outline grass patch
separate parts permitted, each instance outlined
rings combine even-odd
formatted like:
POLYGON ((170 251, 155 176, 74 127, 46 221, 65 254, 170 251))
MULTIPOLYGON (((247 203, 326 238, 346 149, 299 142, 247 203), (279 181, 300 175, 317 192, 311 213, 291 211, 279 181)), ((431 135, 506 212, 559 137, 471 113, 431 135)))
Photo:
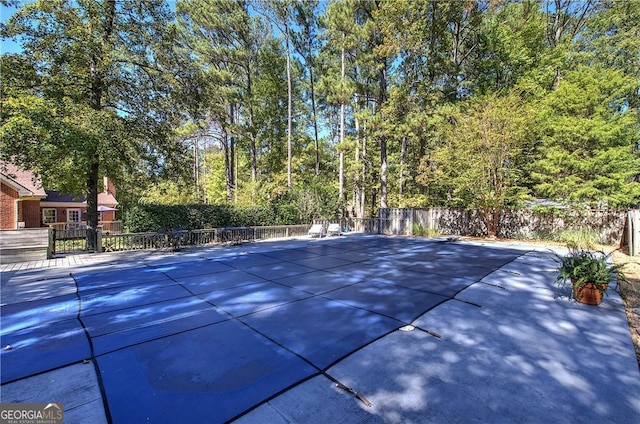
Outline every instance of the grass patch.
POLYGON ((418 223, 413 223, 412 228, 412 232, 413 236, 428 237, 437 237, 441 235, 441 233, 437 230, 430 228, 425 227, 418 223))
POLYGON ((580 250, 594 250, 599 242, 599 235, 593 230, 586 228, 578 228, 576 229, 571 229, 560 232, 558 236, 560 242, 565 243, 569 249, 570 248, 580 250))

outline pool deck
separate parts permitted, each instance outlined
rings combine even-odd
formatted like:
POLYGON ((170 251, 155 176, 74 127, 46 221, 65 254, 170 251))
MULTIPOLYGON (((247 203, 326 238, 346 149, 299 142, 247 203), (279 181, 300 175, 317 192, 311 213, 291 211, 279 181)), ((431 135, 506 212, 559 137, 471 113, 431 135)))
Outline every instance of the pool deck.
POLYGON ((180 252, 145 251, 84 255, 1 266, 0 402, 58 402, 64 406, 66 423, 188 422, 289 423, 503 423, 585 423, 590 422, 627 423, 640 422, 640 374, 621 298, 611 288, 599 308, 571 302, 555 287, 555 254, 548 248, 525 244, 361 235, 290 239, 223 247, 190 249, 180 252))

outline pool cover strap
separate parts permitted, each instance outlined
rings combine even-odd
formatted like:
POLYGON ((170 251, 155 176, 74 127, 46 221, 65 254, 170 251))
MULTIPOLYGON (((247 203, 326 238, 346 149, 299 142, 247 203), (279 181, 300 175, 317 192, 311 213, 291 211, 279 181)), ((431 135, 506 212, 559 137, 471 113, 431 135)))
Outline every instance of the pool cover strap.
POLYGON ((362 395, 351 388, 348 387, 339 382, 336 382, 336 387, 340 389, 348 392, 352 394, 358 399, 362 402, 368 407, 372 406, 371 402, 362 395))

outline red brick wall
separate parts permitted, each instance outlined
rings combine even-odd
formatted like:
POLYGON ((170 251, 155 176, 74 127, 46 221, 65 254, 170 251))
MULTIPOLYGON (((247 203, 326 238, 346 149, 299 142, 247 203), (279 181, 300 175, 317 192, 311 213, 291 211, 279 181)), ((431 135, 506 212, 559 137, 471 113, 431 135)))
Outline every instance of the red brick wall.
POLYGON ((25 228, 36 228, 41 226, 40 204, 40 200, 24 200, 20 202, 22 206, 22 219, 25 223, 25 228))
POLYGON ((102 220, 105 221, 115 221, 115 211, 106 211, 102 212, 102 220))
POLYGON ((40 207, 40 213, 42 217, 42 210, 45 209, 55 209, 56 211, 56 222, 61 223, 61 222, 65 222, 67 221, 67 217, 66 212, 67 208, 65 207, 53 207, 55 208, 47 207, 40 207))
POLYGON ((116 188, 114 184, 108 177, 104 177, 104 182, 105 188, 104 186, 104 191, 110 194, 115 197, 116 193, 116 188))
POLYGON ((15 217, 15 201, 18 197, 18 192, 2 182, 0 192, 0 229, 14 229, 16 220, 15 217))
POLYGON ((58 207, 60 208, 56 208, 57 212, 57 222, 67 222, 66 208, 62 207, 63 208, 58 207))
MULTIPOLYGON (((82 213, 81 220, 85 223, 87 218, 86 207, 79 207, 81 208, 73 207, 53 207, 55 208, 41 206, 39 210, 40 210, 40 221, 42 221, 42 209, 56 209, 56 222, 60 223, 67 222, 67 209, 80 209, 82 213)), ((103 220, 108 221, 115 220, 115 211, 104 211, 103 214, 103 220)))

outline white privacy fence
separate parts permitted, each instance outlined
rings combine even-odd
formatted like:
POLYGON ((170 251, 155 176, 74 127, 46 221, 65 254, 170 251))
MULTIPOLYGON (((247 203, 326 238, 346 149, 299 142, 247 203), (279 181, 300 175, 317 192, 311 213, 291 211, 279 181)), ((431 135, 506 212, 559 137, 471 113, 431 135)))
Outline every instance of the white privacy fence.
POLYGON ((627 219, 627 241, 629 249, 629 255, 632 256, 640 255, 640 210, 632 210, 628 212, 627 219))

